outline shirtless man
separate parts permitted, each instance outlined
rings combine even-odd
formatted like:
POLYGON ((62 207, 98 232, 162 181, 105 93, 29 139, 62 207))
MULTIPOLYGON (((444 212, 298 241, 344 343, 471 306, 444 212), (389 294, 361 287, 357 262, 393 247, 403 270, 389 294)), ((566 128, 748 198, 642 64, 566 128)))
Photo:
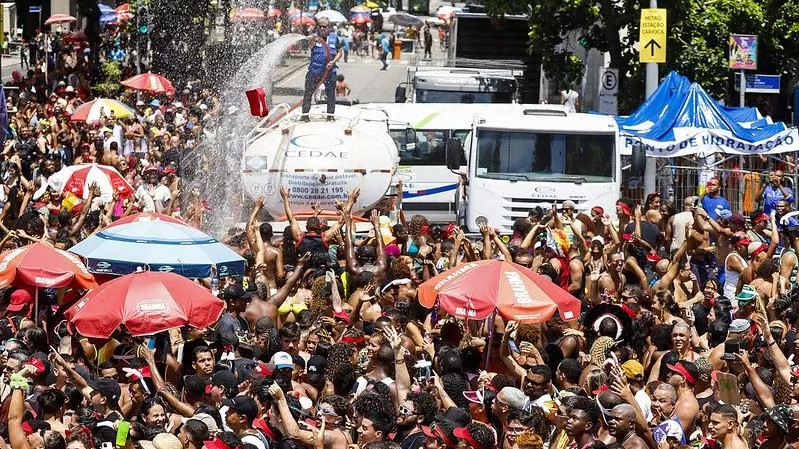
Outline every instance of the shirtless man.
POLYGON ((288 278, 283 286, 274 294, 267 293, 269 299, 263 299, 258 295, 253 296, 244 313, 244 316, 248 323, 250 328, 253 329, 257 320, 263 316, 267 316, 273 320, 273 322, 277 322, 278 313, 278 309, 288 297, 291 291, 302 275, 304 266, 309 262, 311 257, 309 253, 305 253, 298 261, 295 269, 288 278))
POLYGON ((667 365, 669 372, 667 379, 668 383, 676 389, 677 393, 677 400, 674 409, 674 416, 678 418, 685 435, 689 435, 693 432, 695 418, 699 411, 699 405, 694 393, 693 387, 698 377, 698 371, 693 363, 685 360, 681 360, 672 365, 667 365))
POLYGON ((623 254, 619 252, 614 252, 608 256, 607 271, 597 275, 597 272, 592 272, 590 277, 589 292, 589 297, 593 302, 598 303, 604 302, 602 297, 614 298, 618 298, 621 292, 624 288, 625 281, 622 275, 622 271, 625 265, 625 260, 623 254))
POLYGON ((714 409, 711 414, 708 428, 710 435, 716 442, 718 447, 719 443, 725 449, 747 449, 748 445, 738 434, 738 414, 736 410, 733 406, 726 404, 721 404, 714 409))
POLYGON ((269 223, 261 223, 256 233, 255 228, 255 222, 257 216, 264 205, 264 199, 258 199, 249 217, 246 229, 246 237, 250 248, 255 255, 255 262, 258 272, 258 277, 267 287, 272 295, 277 292, 278 280, 285 278, 285 274, 283 264, 283 254, 281 250, 273 245, 272 239, 273 235, 273 230, 269 223))
POLYGON ((635 430, 636 411, 634 407, 627 403, 618 405, 611 410, 608 425, 609 434, 614 437, 616 442, 622 445, 626 449, 646 449, 646 444, 644 440, 636 435, 635 430))

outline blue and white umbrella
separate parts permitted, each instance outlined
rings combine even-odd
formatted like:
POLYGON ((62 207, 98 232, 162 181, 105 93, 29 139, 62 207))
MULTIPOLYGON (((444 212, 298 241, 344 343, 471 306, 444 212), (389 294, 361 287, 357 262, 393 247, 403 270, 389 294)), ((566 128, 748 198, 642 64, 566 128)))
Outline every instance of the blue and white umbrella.
POLYGON ((100 23, 104 25, 116 22, 118 19, 117 13, 116 13, 115 9, 110 6, 101 3, 98 5, 101 14, 100 19, 100 23))
POLYGON ((135 272, 139 268, 151 271, 172 272, 190 278, 203 278, 211 276, 212 267, 216 268, 217 275, 221 277, 244 274, 246 261, 229 247, 210 236, 175 219, 157 214, 145 214, 141 220, 124 218, 121 224, 115 223, 75 245, 70 251, 84 258, 90 272, 117 275, 123 275, 135 272))

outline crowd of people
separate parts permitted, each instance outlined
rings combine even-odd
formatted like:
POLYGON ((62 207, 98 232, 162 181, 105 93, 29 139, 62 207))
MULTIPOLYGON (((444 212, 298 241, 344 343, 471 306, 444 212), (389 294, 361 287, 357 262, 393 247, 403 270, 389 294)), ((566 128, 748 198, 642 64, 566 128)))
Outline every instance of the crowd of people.
MULTIPOLYGON (((3 289, 0 325, 0 448, 23 449, 278 449, 493 449, 673 449, 687 447, 799 449, 799 343, 797 339, 799 222, 792 211, 794 193, 782 183, 782 172, 773 172, 761 190, 761 208, 748 218, 730 209, 717 178, 709 179, 702 195, 684 199, 679 213, 655 192, 641 204, 622 197, 613 212, 566 201, 547 210, 537 207, 513 223, 511 236, 505 239, 490 223, 482 225, 480 239, 469 239, 458 226, 433 224, 422 215, 393 219, 375 210, 369 215, 370 233, 354 234, 356 188, 332 217, 313 215, 301 226, 293 216, 289 190, 280 189, 289 226, 278 236, 262 216, 263 201, 255 201, 244 228, 233 227, 223 241, 249 262, 246 276, 198 280, 227 303, 218 322, 206 329, 170 329, 146 338, 132 337, 123 326, 109 339, 83 337, 63 321, 62 292, 14 287, 3 289), (421 307, 416 293, 421 283, 462 264, 491 258, 512 261, 546 277, 583 302, 580 318, 564 322, 557 313, 542 323, 519 322, 508 316, 484 321, 454 319, 443 307, 421 307), (34 317, 36 294, 43 313, 34 317)), ((7 91, 8 130, 0 169, 4 250, 39 240, 66 249, 114 220, 137 211, 165 212, 200 228, 206 205, 199 190, 181 201, 181 163, 222 109, 212 90, 198 82, 188 83, 171 96, 146 97, 134 102, 136 115, 120 119, 109 113, 97 124, 70 121, 75 108, 92 97, 84 48, 55 39, 46 75, 39 60, 26 75, 16 74, 7 91), (102 201, 94 187, 85 200, 49 188, 48 177, 63 167, 83 162, 114 165, 135 189, 133 196, 102 201)), ((124 44, 113 44, 104 58, 117 57, 124 44)), ((124 92, 119 99, 130 102, 135 96, 124 92)))

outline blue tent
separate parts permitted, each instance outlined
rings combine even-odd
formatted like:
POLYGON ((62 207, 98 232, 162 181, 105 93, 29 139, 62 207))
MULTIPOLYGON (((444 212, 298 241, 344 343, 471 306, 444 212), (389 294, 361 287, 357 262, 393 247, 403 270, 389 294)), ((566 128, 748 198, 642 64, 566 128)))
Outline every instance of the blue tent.
POLYGON ((633 143, 642 142, 649 156, 670 157, 697 154, 707 155, 718 152, 729 154, 773 154, 799 150, 799 137, 796 128, 787 128, 783 122, 774 123, 767 117, 761 117, 756 108, 741 108, 722 106, 708 95, 701 86, 676 73, 670 72, 652 96, 637 110, 628 117, 616 117, 623 143, 622 153, 630 153, 633 143))

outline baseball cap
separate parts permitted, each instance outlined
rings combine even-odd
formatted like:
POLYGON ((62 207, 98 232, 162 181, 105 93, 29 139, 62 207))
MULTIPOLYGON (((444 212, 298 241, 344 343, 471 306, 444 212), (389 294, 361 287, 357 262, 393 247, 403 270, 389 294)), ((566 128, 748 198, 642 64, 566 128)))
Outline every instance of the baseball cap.
POLYGON ((7 308, 7 311, 16 312, 22 310, 26 306, 32 304, 32 298, 31 294, 27 291, 23 289, 17 289, 11 294, 10 299, 10 303, 7 308))
POLYGON ((185 418, 185 417, 181 419, 182 423, 185 424, 190 420, 197 420, 202 422, 206 424, 210 433, 213 434, 219 431, 219 428, 216 422, 212 416, 206 413, 198 413, 193 416, 189 418, 185 418))
POLYGON ((492 432, 472 435, 470 428, 485 425, 475 422, 474 422, 468 426, 455 428, 453 432, 454 436, 465 440, 470 444, 468 445, 476 449, 490 449, 496 446, 496 435, 492 432), (491 435, 490 440, 486 439, 487 435, 491 435))
POLYGON ((178 437, 170 433, 159 433, 150 441, 144 440, 140 440, 139 443, 142 449, 182 449, 183 445, 178 437))
POLYGON ((745 226, 746 220, 743 215, 739 214, 740 213, 735 213, 730 216, 728 220, 729 223, 745 226))
POLYGON ((761 214, 753 219, 752 222, 755 223, 759 222, 764 221, 768 222, 770 219, 770 217, 764 213, 761 214))
POLYGON ((576 205, 573 201, 569 200, 565 200, 561 205, 561 208, 564 209, 568 208, 572 209, 576 209, 576 205))
POLYGON ((163 171, 166 174, 175 174, 177 171, 176 167, 174 165, 170 164, 166 166, 163 171))
POLYGON ((758 254, 767 250, 769 246, 761 242, 753 242, 749 244, 747 248, 747 252, 749 256, 754 256, 758 254))
POLYGON ((497 396, 497 401, 515 410, 525 410, 529 402, 529 398, 520 390, 518 388, 507 386, 502 389, 497 396), (500 394, 502 397, 500 400, 500 394))
POLYGON ((65 88, 65 92, 74 92, 74 87, 70 85, 65 88))
POLYGON ((327 361, 325 357, 318 355, 314 355, 308 360, 306 368, 306 376, 309 382, 313 384, 319 383, 320 381, 324 379, 324 373, 327 365, 327 361))
POLYGON ((453 406, 448 408, 445 412, 436 414, 434 421, 452 425, 454 427, 461 427, 466 425, 473 420, 468 413, 462 409, 453 406))
POLYGON ((184 106, 181 101, 180 103, 178 100, 178 102, 174 102, 173 105, 175 109, 180 109, 184 108, 184 106))
POLYGON ((223 295, 224 299, 248 299, 252 296, 252 292, 247 292, 243 286, 239 283, 233 283, 225 288, 223 295))
POLYGON ((220 386, 224 387, 228 391, 233 391, 237 390, 239 382, 236 376, 230 371, 222 370, 222 371, 215 372, 211 378, 211 384, 216 386, 220 386))
POLYGON ((155 99, 150 102, 150 104, 151 106, 156 107, 160 107, 161 105, 161 104, 160 100, 156 99, 155 99))
POLYGON ((693 363, 686 361, 681 360, 673 364, 668 364, 666 365, 669 370, 683 376, 689 384, 693 385, 696 381, 698 377, 698 371, 693 363))
POLYGON ((110 401, 118 401, 121 394, 121 389, 118 382, 109 378, 102 377, 88 383, 89 386, 110 401))
POLYGON ((732 321, 729 326, 728 331, 731 333, 743 333, 749 330, 751 324, 749 320, 740 318, 732 321))
POLYGON ((596 242, 604 246, 605 244, 605 239, 601 236, 597 235, 592 238, 590 243, 592 244, 596 242))
POLYGON ((215 436, 210 440, 202 442, 205 449, 231 449, 231 447, 221 439, 217 436, 215 436))
POLYGON ((751 239, 747 236, 744 234, 740 235, 736 234, 731 239, 731 240, 734 245, 742 245, 747 246, 752 243, 751 239))
POLYGON ((248 421, 251 422, 258 416, 258 406, 253 398, 246 396, 236 396, 233 398, 224 400, 222 404, 228 406, 230 410, 247 417, 248 421))
POLYGON ((717 209, 717 214, 721 219, 725 220, 729 220, 732 216, 733 215, 731 211, 727 209, 721 208, 722 209, 717 209))
POLYGON ((141 100, 140 100, 138 101, 137 101, 135 105, 138 106, 145 106, 145 102, 141 100))
MULTIPOLYGON (((749 284, 745 284, 740 292, 734 297, 738 301, 739 305, 747 305, 754 301, 757 298, 758 294, 757 290, 749 284)), ((731 332, 735 332, 732 329, 732 323, 729 328, 731 332)), ((747 327, 748 330, 748 324, 747 327)))
POLYGON ((623 363, 620 367, 623 373, 627 379, 635 380, 639 381, 643 380, 644 370, 642 364, 636 360, 628 360, 627 362, 623 363))
POLYGON ((293 360, 290 354, 285 352, 281 351, 276 353, 275 353, 272 359, 272 363, 279 369, 285 368, 289 368, 293 369, 294 365, 293 360))

